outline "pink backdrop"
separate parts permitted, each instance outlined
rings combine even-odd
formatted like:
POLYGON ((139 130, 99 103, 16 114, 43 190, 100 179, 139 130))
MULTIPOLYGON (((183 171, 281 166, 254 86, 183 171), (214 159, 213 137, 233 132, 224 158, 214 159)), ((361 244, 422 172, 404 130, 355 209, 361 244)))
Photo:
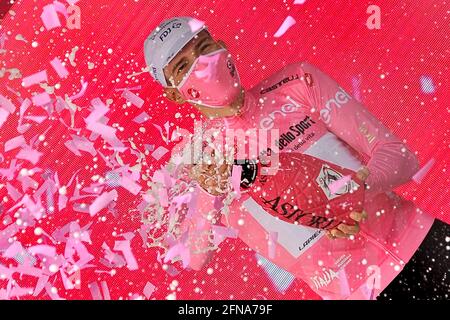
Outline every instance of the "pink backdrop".
MULTIPOLYGON (((224 40, 235 57, 244 86, 250 87, 289 63, 305 59, 315 64, 338 80, 345 89, 361 99, 365 105, 417 153, 422 166, 434 159, 434 164, 420 184, 412 182, 397 190, 437 218, 450 223, 448 192, 448 166, 449 38, 449 6, 444 6, 441 1, 307 1, 303 4, 296 4, 292 1, 204 1, 82 0, 77 3, 81 10, 81 29, 68 30, 62 27, 46 30, 40 17, 44 6, 52 1, 18 0, 1 22, 0 37, 4 32, 8 37, 1 46, 5 51, 1 53, 0 68, 18 68, 24 77, 46 69, 49 85, 61 84, 51 97, 77 94, 81 88, 81 80, 87 82, 87 88, 83 96, 72 101, 82 109, 75 114, 75 127, 81 129, 78 136, 89 138, 91 133, 82 120, 90 114, 90 101, 98 96, 104 103, 111 98, 108 126, 118 123, 117 137, 129 148, 120 156, 125 164, 135 165, 137 157, 130 150, 130 138, 142 152, 146 144, 171 149, 175 143, 165 141, 154 124, 163 127, 168 121, 170 134, 176 126, 189 129, 198 113, 188 104, 178 106, 164 99, 160 88, 147 72, 128 79, 127 75, 140 71, 145 65, 142 48, 144 39, 163 19, 178 15, 193 16, 206 22, 215 38, 224 40), (365 24, 367 17, 366 9, 371 3, 381 7, 381 30, 369 30, 365 24), (130 88, 142 86, 131 91, 145 100, 142 107, 128 106, 119 88, 130 88), (65 62, 69 77, 61 79, 49 63, 56 57, 65 62), (274 38, 274 34, 289 14, 297 21, 281 38, 274 38), (148 121, 138 124, 132 120, 144 111, 150 116, 148 121), (68 57, 74 46, 80 47, 75 56, 76 67, 70 64, 68 57), (29 42, 17 40, 18 33, 29 42)), ((52 243, 45 235, 35 235, 36 226, 50 234, 72 221, 77 221, 82 227, 92 222, 89 227, 91 243, 84 242, 85 248, 95 257, 80 273, 81 279, 80 288, 64 289, 61 272, 52 275, 44 282, 57 289, 57 296, 68 299, 84 299, 99 298, 95 286, 108 286, 103 292, 103 298, 122 299, 144 297, 144 288, 148 282, 156 286, 150 298, 163 299, 175 291, 177 299, 319 299, 303 282, 263 261, 259 267, 256 256, 240 240, 230 239, 225 241, 211 263, 199 272, 187 271, 175 275, 162 269, 156 258, 156 249, 143 249, 143 242, 138 233, 141 223, 133 210, 143 199, 121 187, 116 188, 118 195, 116 216, 105 208, 92 218, 88 213, 76 211, 73 206, 84 201, 89 205, 99 194, 114 188, 106 186, 96 186, 101 190, 81 189, 80 194, 95 194, 84 199, 68 202, 66 208, 59 210, 57 192, 53 197, 43 193, 41 197, 46 217, 13 235, 0 235, 0 239, 20 242, 23 247, 36 246, 40 237, 43 243, 56 247, 56 254, 64 255, 66 242, 52 243), (109 268, 99 262, 105 255, 101 247, 104 242, 112 249, 116 241, 125 240, 121 234, 129 232, 136 234, 131 240, 131 253, 137 259, 138 269, 109 268), (48 210, 54 204, 54 213, 48 210)), ((89 152, 81 151, 79 157, 64 145, 75 133, 60 122, 70 125, 70 113, 66 110, 49 114, 43 107, 31 105, 24 116, 45 116, 43 121, 23 120, 33 125, 22 135, 29 145, 40 135, 46 136, 35 149, 43 153, 35 165, 25 160, 17 160, 26 169, 42 168, 30 177, 37 182, 37 188, 22 189, 24 182, 19 179, 19 168, 10 179, 0 174, 0 183, 12 185, 21 196, 15 202, 3 185, 0 196, 8 198, 0 214, 0 232, 16 222, 15 210, 6 211, 21 200, 24 194, 32 195, 44 182, 44 171, 57 172, 60 183, 66 185, 75 173, 84 189, 96 183, 90 178, 95 175, 103 176, 110 170, 97 152, 97 162, 89 152)), ((18 135, 19 108, 23 100, 44 91, 37 83, 24 89, 21 78, 9 80, 9 72, 0 78, 0 93, 15 105, 16 110, 0 128, 0 168, 7 170, 21 149, 5 150, 5 143, 18 135)), ((7 279, 0 279, 0 289, 12 298, 55 298, 51 291, 45 289, 35 296, 27 295, 18 288, 36 289, 37 277, 15 274, 16 285, 7 279)), ((4 251, 0 261, 0 272, 21 265, 20 259, 5 257, 4 251)), ((157 161, 149 151, 144 169, 153 170, 168 160, 168 153, 157 161)), ((95 149, 105 155, 113 154, 101 137, 92 142, 95 149)), ((67 189, 67 197, 74 195, 75 181, 67 189)), ((140 179, 138 183, 146 190, 146 182, 140 179)), ((40 259, 34 267, 40 268, 40 259)))

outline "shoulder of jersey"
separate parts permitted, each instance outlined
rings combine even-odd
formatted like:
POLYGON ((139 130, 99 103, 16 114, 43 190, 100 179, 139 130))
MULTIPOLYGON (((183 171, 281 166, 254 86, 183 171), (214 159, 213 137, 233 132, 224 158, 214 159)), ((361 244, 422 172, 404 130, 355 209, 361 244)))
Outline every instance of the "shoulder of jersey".
POLYGON ((303 72, 301 66, 305 61, 300 61, 298 62, 290 63, 279 70, 267 78, 263 80, 251 89, 256 93, 263 96, 271 93, 275 93, 280 91, 284 88, 288 87, 301 81, 303 81, 303 72))

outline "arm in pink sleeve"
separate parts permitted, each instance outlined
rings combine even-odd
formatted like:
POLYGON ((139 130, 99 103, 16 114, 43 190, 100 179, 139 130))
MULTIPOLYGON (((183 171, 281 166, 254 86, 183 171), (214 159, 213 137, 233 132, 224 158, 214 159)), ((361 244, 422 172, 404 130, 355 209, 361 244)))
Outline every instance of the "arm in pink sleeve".
POLYGON ((370 192, 379 192, 388 191, 410 180, 419 168, 417 157, 409 150, 405 144, 388 129, 360 103, 341 88, 335 80, 307 61, 297 64, 303 81, 289 87, 293 96, 297 97, 320 113, 320 118, 325 124, 329 130, 356 150, 371 157, 366 166, 370 169, 370 174, 366 182, 369 187, 370 192))

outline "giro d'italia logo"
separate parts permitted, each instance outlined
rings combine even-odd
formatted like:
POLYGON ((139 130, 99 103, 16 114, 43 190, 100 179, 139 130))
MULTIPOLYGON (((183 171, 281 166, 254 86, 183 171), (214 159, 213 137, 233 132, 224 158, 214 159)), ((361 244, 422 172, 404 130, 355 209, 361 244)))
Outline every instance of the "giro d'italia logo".
POLYGON ((200 95, 199 91, 193 88, 189 88, 188 91, 187 91, 189 95, 193 98, 199 98, 200 96, 200 95))
POLYGON ((346 184, 340 188, 336 193, 332 193, 329 188, 330 184, 342 178, 344 176, 337 171, 329 167, 328 165, 324 164, 321 169, 319 174, 316 179, 316 181, 321 188, 324 193, 329 200, 333 199, 342 195, 348 193, 353 189, 360 186, 355 181, 351 180, 346 184))

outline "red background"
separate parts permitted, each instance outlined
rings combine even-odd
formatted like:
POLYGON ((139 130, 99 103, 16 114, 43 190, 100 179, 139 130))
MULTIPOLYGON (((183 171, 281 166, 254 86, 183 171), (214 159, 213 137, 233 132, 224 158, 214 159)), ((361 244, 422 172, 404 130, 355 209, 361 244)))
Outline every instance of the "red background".
MULTIPOLYGON (((174 16, 192 16, 205 22, 215 38, 224 40, 235 59, 244 86, 249 88, 289 63, 306 59, 331 75, 349 92, 353 92, 352 77, 361 77, 360 95, 364 104, 413 150, 417 152, 421 165, 434 158, 436 163, 420 184, 410 183, 397 190, 438 219, 450 222, 448 194, 448 169, 449 37, 449 7, 438 1, 307 1, 301 5, 294 5, 292 1, 155 1, 81 0, 77 4, 81 9, 81 30, 65 30, 61 28, 39 31, 43 24, 40 18, 43 6, 53 1, 17 1, 11 8, 16 15, 6 14, 1 23, 0 33, 8 32, 8 39, 5 43, 6 54, 0 54, 1 67, 18 68, 24 77, 47 68, 50 85, 61 83, 56 95, 74 94, 80 90, 80 78, 89 83, 85 95, 73 102, 84 109, 76 114, 76 127, 84 127, 82 118, 89 114, 87 108, 93 98, 112 99, 108 124, 117 123, 125 129, 117 134, 122 141, 131 138, 142 150, 144 143, 171 148, 175 142, 165 143, 152 123, 162 126, 169 120, 172 130, 177 126, 191 130, 193 122, 191 114, 200 115, 189 105, 176 105, 163 98, 161 88, 147 72, 127 80, 127 75, 144 69, 143 44, 146 37, 163 19, 174 16), (142 85, 136 93, 145 100, 144 107, 126 106, 126 100, 114 89, 142 85), (381 7, 381 30, 369 30, 365 24, 367 17, 366 9, 371 3, 381 7), (67 79, 60 79, 48 63, 55 57, 65 61, 70 74, 67 79), (274 34, 289 14, 297 21, 281 38, 273 38, 274 34), (430 94, 422 92, 420 82, 421 75, 432 77, 436 92, 430 94), (145 110, 152 118, 144 124, 146 132, 142 133, 132 119, 145 110), (71 66, 66 56, 75 45, 80 48, 76 54, 76 67, 71 66), (14 40, 19 33, 29 42, 14 40), (88 61, 96 64, 94 69, 88 70, 88 61), (31 46, 31 41, 37 41, 37 48, 31 46), (182 117, 174 117, 179 111, 182 117)), ((167 274, 156 261, 156 249, 142 249, 142 241, 138 235, 132 241, 132 250, 138 261, 139 270, 130 271, 125 267, 118 269, 116 275, 93 273, 96 269, 106 270, 97 260, 102 256, 100 248, 104 241, 112 248, 115 239, 111 233, 135 232, 140 226, 140 219, 132 219, 132 210, 142 199, 118 187, 119 199, 117 205, 119 217, 115 218, 110 214, 99 214, 94 217, 71 210, 71 206, 40 221, 42 228, 49 233, 71 221, 79 220, 81 227, 92 221, 92 244, 87 247, 98 267, 83 269, 81 273, 81 289, 64 290, 59 277, 50 280, 61 297, 69 299, 91 299, 88 283, 107 281, 112 299, 126 299, 135 294, 141 295, 147 280, 157 287, 151 298, 163 299, 173 292, 169 286, 173 280, 178 280, 176 299, 315 299, 319 298, 300 280, 296 280, 283 292, 279 292, 262 267, 257 265, 255 254, 238 239, 225 240, 212 262, 199 272, 185 271, 174 277, 167 274), (98 218, 104 215, 108 217, 104 223, 98 218), (207 274, 207 268, 213 268, 213 274, 207 274)), ((48 120, 35 125, 24 134, 26 141, 50 128, 46 135, 47 147, 38 149, 45 154, 36 166, 57 171, 60 181, 66 181, 80 168, 79 177, 88 187, 94 174, 104 174, 107 168, 99 156, 98 168, 93 169, 92 155, 85 152, 78 158, 63 145, 70 138, 68 130, 57 120, 48 120)), ((4 152, 4 142, 20 134, 16 130, 18 117, 12 114, 0 129, 0 151, 5 158, 0 167, 6 169, 18 150, 4 152)), ((1 80, 0 92, 19 107, 19 100, 5 85, 19 92, 23 98, 44 90, 37 85, 26 88, 21 87, 21 79, 8 80, 6 74, 1 80)), ((32 229, 19 237, 24 246, 37 244, 32 229)), ((151 171, 167 161, 167 155, 158 162, 149 155, 147 161, 151 171)), ((34 286, 36 281, 17 278, 20 287, 34 286)), ((126 163, 134 164, 136 157, 127 151, 122 157, 126 163)), ((42 109, 32 106, 26 114, 45 115, 42 109)), ((0 263, 6 265, 13 262, 0 257, 0 263)), ((37 298, 49 299, 44 290, 37 298)), ((63 118, 66 123, 71 122, 68 112, 63 118)), ((7 282, 0 279, 0 288, 5 288, 7 282)), ((84 129, 80 134, 89 137, 89 131, 84 129)), ((94 146, 100 151, 101 143, 97 140, 94 146)), ((64 247, 60 245, 57 253, 63 253, 64 247)), ((72 184, 67 195, 74 193, 72 184)), ((0 196, 7 195, 3 187, 0 196)), ((12 206, 11 199, 5 207, 12 206)))

